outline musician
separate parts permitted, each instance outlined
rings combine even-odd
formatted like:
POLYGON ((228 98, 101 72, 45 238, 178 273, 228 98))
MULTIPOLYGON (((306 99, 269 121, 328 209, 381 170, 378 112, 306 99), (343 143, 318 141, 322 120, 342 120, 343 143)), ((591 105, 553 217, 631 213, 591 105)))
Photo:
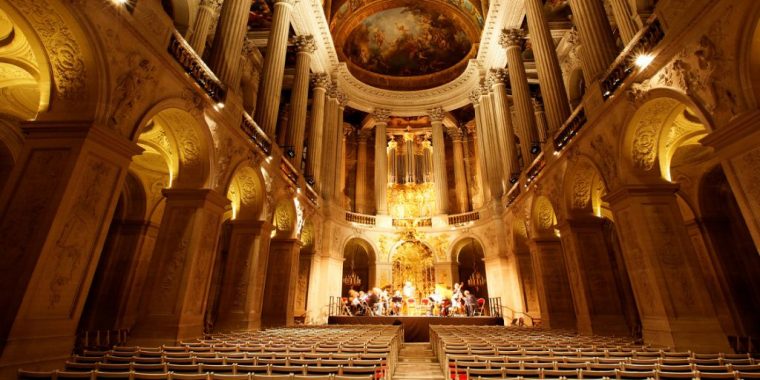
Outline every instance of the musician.
POLYGON ((401 291, 400 290, 396 290, 392 298, 391 297, 392 307, 392 312, 395 316, 400 314, 403 303, 403 296, 401 291))
POLYGON ((473 316, 476 308, 477 306, 477 300, 474 294, 472 294, 469 290, 465 290, 464 293, 464 300, 467 313, 468 316, 473 316))
POLYGON ((453 292, 451 300, 452 303, 451 308, 451 314, 459 314, 463 311, 464 307, 463 306, 464 298, 463 294, 462 283, 455 283, 453 292))

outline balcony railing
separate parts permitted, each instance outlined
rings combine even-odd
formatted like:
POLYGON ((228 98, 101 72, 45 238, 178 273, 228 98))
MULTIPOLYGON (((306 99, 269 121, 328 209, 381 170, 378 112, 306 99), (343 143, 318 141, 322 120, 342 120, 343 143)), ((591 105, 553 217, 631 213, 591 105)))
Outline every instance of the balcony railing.
POLYGON ((627 48, 619 55, 608 72, 601 84, 603 97, 605 100, 612 96, 616 91, 630 75, 633 72, 636 59, 643 54, 648 54, 663 40, 665 33, 659 20, 656 19, 648 24, 646 28, 639 32, 638 37, 634 43, 629 44, 627 48))
POLYGON ((251 141, 263 151, 265 155, 270 155, 272 146, 270 140, 247 113, 243 113, 243 118, 241 124, 241 128, 244 133, 248 136, 251 141))
POLYGON ((559 152, 567 146, 567 145, 583 127, 586 123, 587 119, 584 108, 581 105, 561 128, 555 136, 553 142, 555 151, 559 152))
POLYGON ((305 191, 306 197, 313 203, 311 204, 317 205, 318 201, 318 196, 315 190, 308 184, 307 183, 305 187, 305 191))
POLYGON ((285 176, 291 183, 292 185, 297 186, 298 174, 296 170, 293 166, 288 160, 283 158, 280 165, 281 170, 285 176))
POLYGON ((372 225, 372 226, 376 225, 376 220, 375 216, 355 213, 350 212, 346 212, 345 217, 346 221, 358 224, 367 225, 372 225))
POLYGON ((535 180, 536 178, 544 168, 546 163, 542 152, 534 161, 526 172, 526 182, 529 184, 535 180))
POLYGON ((506 208, 510 207, 515 201, 518 197, 520 195, 521 191, 519 184, 515 184, 512 188, 507 194, 506 198, 505 207, 506 208))
POLYGON ((223 102, 226 94, 226 90, 224 86, 211 70, 187 43, 181 35, 175 30, 171 36, 168 49, 169 52, 183 68, 187 74, 191 76, 195 81, 208 96, 217 103, 223 102))
POLYGON ((477 211, 470 212, 453 215, 448 216, 448 225, 459 225, 467 223, 476 221, 480 219, 480 213, 477 211))
POLYGON ((393 218, 392 221, 392 226, 395 227, 407 228, 420 227, 432 227, 432 218, 393 218))

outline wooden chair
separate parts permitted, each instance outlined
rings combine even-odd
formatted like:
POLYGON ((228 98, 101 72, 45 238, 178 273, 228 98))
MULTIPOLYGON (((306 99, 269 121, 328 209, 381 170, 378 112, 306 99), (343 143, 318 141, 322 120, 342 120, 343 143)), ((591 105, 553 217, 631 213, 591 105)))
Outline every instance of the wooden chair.
POLYGON ((46 380, 50 379, 50 380, 54 379, 55 375, 55 371, 31 371, 20 369, 17 374, 18 380, 46 380))

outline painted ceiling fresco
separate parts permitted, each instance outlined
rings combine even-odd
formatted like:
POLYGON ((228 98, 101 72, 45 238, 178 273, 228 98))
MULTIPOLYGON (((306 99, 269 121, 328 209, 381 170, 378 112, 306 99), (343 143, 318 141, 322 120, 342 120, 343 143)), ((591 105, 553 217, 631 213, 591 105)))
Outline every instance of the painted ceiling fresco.
POLYGON ((354 64, 373 73, 392 76, 416 76, 434 73, 453 66, 467 56, 471 48, 471 42, 467 35, 455 21, 434 9, 413 3, 409 3, 403 6, 387 9, 371 15, 358 24, 349 34, 343 47, 345 56, 354 64))

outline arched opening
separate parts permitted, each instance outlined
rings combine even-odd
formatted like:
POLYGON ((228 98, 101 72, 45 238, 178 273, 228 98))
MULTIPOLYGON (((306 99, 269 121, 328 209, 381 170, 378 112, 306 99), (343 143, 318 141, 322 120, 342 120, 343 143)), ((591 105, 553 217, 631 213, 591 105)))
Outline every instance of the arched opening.
POLYGON ((536 280, 533 267, 533 261, 531 255, 530 247, 528 243, 528 232, 526 220, 518 219, 512 223, 512 235, 514 250, 516 256, 521 294, 522 308, 523 314, 515 313, 514 318, 523 318, 523 323, 530 325, 534 325, 534 321, 540 321, 541 313, 536 280))
POLYGON ((180 34, 185 35, 191 27, 191 20, 193 20, 197 11, 198 5, 198 1, 178 0, 161 0, 162 7, 166 13, 172 20, 175 27, 180 34))
POLYGON ((348 297, 351 290, 356 291, 362 291, 366 292, 374 286, 374 278, 370 278, 371 272, 375 265, 374 258, 370 247, 365 241, 358 239, 352 239, 346 244, 343 254, 342 286, 341 295, 344 297, 348 297))
POLYGON ((392 275, 392 285, 393 289, 402 289, 407 288, 406 293, 412 293, 413 298, 419 301, 427 297, 435 292, 435 275, 434 258, 431 250, 426 245, 419 241, 404 241, 395 247, 391 255, 392 275), (413 290, 409 290, 409 286, 413 287, 413 290))
POLYGON ((459 281, 463 284, 464 289, 469 291, 477 297, 488 300, 488 287, 486 275, 484 258, 485 258, 483 249, 479 242, 472 238, 466 240, 465 244, 461 247, 457 255, 457 260, 459 281))
POLYGON ((745 351, 749 348, 745 338, 750 337, 757 339, 760 335, 760 279, 753 274, 760 273, 760 259, 731 188, 721 166, 717 165, 704 176, 700 184, 700 195, 701 223, 707 243, 713 254, 703 266, 715 266, 712 271, 706 268, 706 278, 715 275, 721 297, 725 297, 725 304, 734 323, 735 347, 738 351, 745 351))

